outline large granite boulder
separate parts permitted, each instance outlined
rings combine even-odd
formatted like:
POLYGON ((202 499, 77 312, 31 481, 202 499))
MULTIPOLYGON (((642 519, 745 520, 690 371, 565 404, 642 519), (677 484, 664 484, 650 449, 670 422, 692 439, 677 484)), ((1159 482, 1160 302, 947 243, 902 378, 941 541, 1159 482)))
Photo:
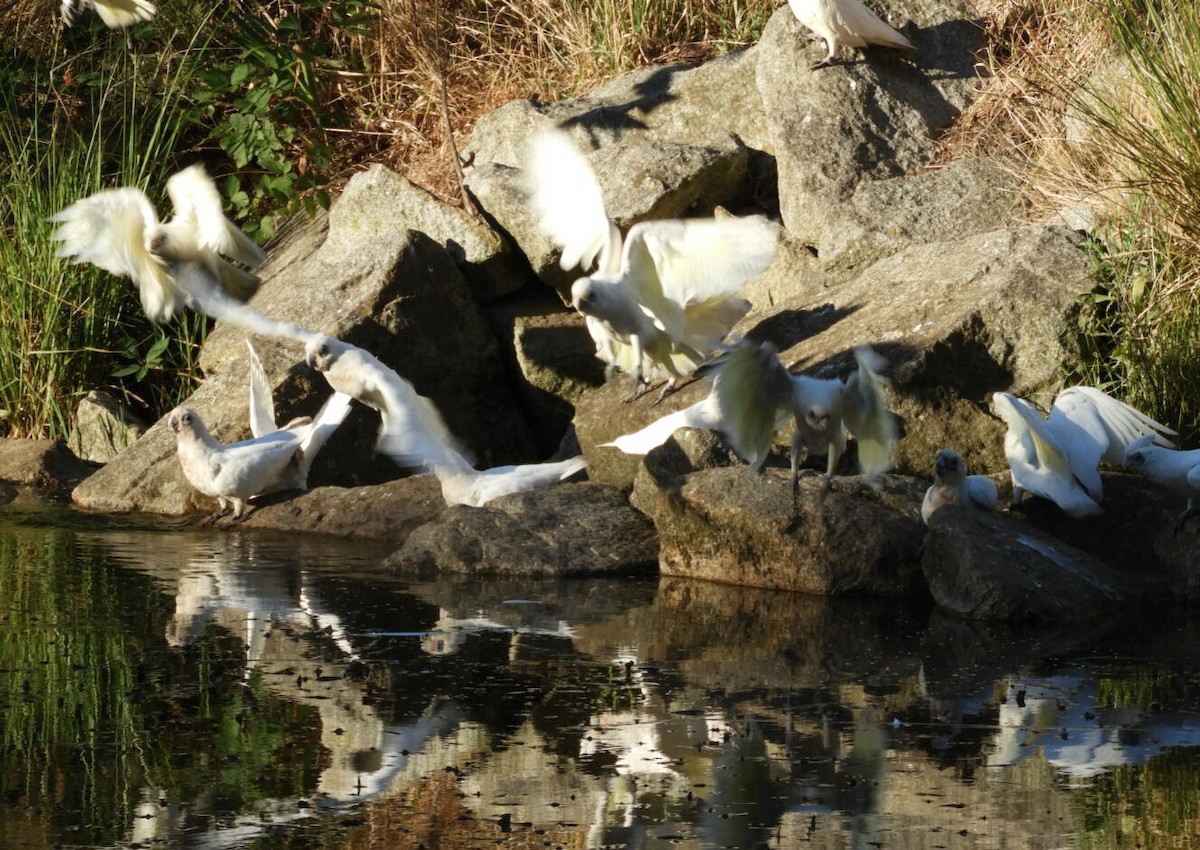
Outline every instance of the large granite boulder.
POLYGON ((440 518, 413 531, 386 564, 400 571, 462 573, 472 575, 575 575, 644 573, 653 570, 657 551, 654 530, 646 518, 630 507, 618 491, 601 484, 586 482, 537 489, 496 499, 483 508, 455 506, 446 510, 440 518))
POLYGON ((24 438, 0 438, 0 504, 8 502, 23 494, 38 499, 65 500, 76 486, 95 472, 99 465, 79 458, 61 441, 24 438))
POLYGON ((919 515, 919 484, 911 479, 888 475, 871 482, 858 476, 836 476, 827 489, 824 477, 810 471, 802 474, 795 503, 788 487, 786 470, 769 468, 761 475, 750 474, 743 468, 700 469, 683 477, 678 486, 665 486, 651 505, 648 498, 640 501, 655 523, 660 541, 659 571, 663 574, 826 595, 851 592, 886 593, 924 592, 918 563, 924 531, 919 515))
POLYGON ((66 442, 76 456, 84 460, 105 464, 134 442, 146 429, 146 424, 108 393, 93 390, 81 399, 76 409, 74 422, 66 442))
MULTIPOLYGON (((325 220, 314 221, 291 235, 263 271, 263 283, 250 305, 265 315, 343 339, 373 352, 436 404, 453 432, 463 440, 482 466, 530 460, 538 455, 530 429, 511 392, 509 378, 497 354, 498 344, 453 255, 432 239, 405 226, 405 214, 415 196, 393 174, 377 169, 353 178, 325 220)), ((182 514, 201 507, 178 467, 172 436, 162 421, 73 495, 77 504, 88 509, 182 514)), ((207 380, 185 403, 197 411, 218 441, 229 442, 248 437, 246 330, 220 321, 209 336, 199 358, 207 380)), ((310 474, 310 486, 368 484, 396 477, 402 472, 372 451, 379 415, 357 408, 329 442, 310 474)), ((255 338, 255 347, 276 390, 275 401, 279 421, 314 413, 330 391, 324 379, 302 364, 303 348, 293 341, 255 338)))

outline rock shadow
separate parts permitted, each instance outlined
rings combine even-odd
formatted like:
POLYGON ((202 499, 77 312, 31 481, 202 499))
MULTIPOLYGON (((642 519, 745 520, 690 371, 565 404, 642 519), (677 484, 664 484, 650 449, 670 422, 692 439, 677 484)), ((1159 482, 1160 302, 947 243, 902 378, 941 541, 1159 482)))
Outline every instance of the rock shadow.
POLYGON ((860 309, 858 305, 839 307, 831 303, 809 309, 783 310, 763 319, 745 334, 747 338, 762 341, 772 341, 780 351, 785 351, 801 341, 822 333, 838 322, 860 309))

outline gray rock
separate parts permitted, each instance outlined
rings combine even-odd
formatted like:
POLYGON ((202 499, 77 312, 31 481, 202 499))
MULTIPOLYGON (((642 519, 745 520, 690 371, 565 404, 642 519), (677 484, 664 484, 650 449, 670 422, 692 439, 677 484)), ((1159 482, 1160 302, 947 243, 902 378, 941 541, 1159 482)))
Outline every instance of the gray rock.
POLYGON ((19 438, 0 438, 0 485, 0 503, 10 501, 18 495, 26 495, 49 500, 65 500, 78 484, 96 471, 97 464, 78 459, 62 441, 19 438))
POLYGON ((658 552, 652 525, 640 514, 631 508, 617 490, 589 482, 576 484, 567 483, 503 497, 482 508, 454 506, 438 519, 415 530, 385 565, 404 571, 510 575, 543 575, 630 574, 651 570, 658 552))
MULTIPOLYGON (((371 177, 354 177, 325 219, 297 229, 263 270, 263 284, 250 303, 263 314, 337 337, 367 349, 393 368, 436 404, 451 428, 486 466, 529 460, 538 454, 529 429, 513 400, 494 336, 453 259, 431 239, 410 230, 396 230, 391 183, 375 171, 371 177)), ((177 465, 172 437, 162 421, 72 496, 78 505, 94 510, 184 514, 200 507, 177 465)), ((228 442, 248 437, 246 331, 218 322, 201 352, 200 363, 207 380, 186 403, 198 412, 217 439, 228 442)), ((378 415, 365 409, 355 410, 328 443, 310 473, 310 486, 378 483, 402 474, 385 458, 377 458, 373 451, 378 415)), ((255 338, 255 346, 274 385, 278 420, 314 413, 330 391, 324 379, 301 364, 303 349, 296 342, 255 338)))
POLYGON ((655 500, 650 514, 659 533, 661 574, 827 595, 850 592, 907 593, 922 590, 918 556, 924 531, 918 512, 919 496, 917 481, 896 476, 883 476, 873 484, 857 476, 835 478, 828 492, 823 494, 823 477, 812 473, 802 475, 795 512, 785 470, 768 469, 761 475, 751 475, 743 468, 703 469, 685 476, 681 485, 655 500))
POLYGON ((932 514, 921 562, 931 593, 941 607, 957 615, 974 619, 1026 620, 1051 622, 1092 617, 1127 601, 1120 577, 1101 561, 1025 522, 1003 514, 950 506, 932 514))
MULTIPOLYGON (((603 191, 606 210, 623 232, 638 221, 711 214, 716 206, 735 202, 743 192, 749 159, 748 151, 737 138, 726 132, 688 144, 663 141, 617 141, 592 151, 592 140, 581 130, 574 131, 578 145, 586 152, 603 191)), ((480 163, 468 173, 467 184, 479 205, 510 237, 528 259, 536 274, 559 292, 564 303, 570 303, 570 286, 580 273, 578 269, 564 270, 559 266, 559 252, 540 228, 530 206, 519 159, 511 163, 480 163)), ((532 127, 524 122, 518 127, 505 127, 503 131, 524 141, 532 127)))
POLYGON ((68 445, 79 458, 98 463, 106 463, 134 442, 147 428, 146 424, 122 406, 110 394, 92 390, 77 405, 74 424, 67 441, 68 445))
POLYGON ((902 28, 915 45, 911 62, 894 51, 867 49, 862 59, 812 71, 810 67, 821 48, 810 48, 808 34, 787 7, 777 10, 764 29, 759 44, 757 83, 766 111, 779 177, 780 213, 792 236, 824 249, 821 237, 840 216, 840 208, 861 182, 913 174, 931 160, 937 151, 937 138, 972 99, 978 88, 974 57, 985 37, 976 10, 959 0, 903 0, 890 4, 891 23, 912 22, 902 28))

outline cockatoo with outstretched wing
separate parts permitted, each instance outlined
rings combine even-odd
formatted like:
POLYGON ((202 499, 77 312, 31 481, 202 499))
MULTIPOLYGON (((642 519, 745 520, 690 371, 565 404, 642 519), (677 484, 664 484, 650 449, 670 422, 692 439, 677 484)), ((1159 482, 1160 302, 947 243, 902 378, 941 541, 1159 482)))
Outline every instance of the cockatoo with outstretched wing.
POLYGON ((1012 506, 1018 505, 1026 491, 1053 501, 1070 516, 1078 518, 1104 513, 1099 504, 1103 494, 1098 466, 1100 462, 1123 463, 1128 446, 1141 436, 1149 434, 1160 442, 1172 445, 1165 435, 1173 435, 1175 431, 1093 387, 1073 387, 1062 391, 1056 399, 1047 419, 1027 401, 1007 393, 994 393, 992 401, 993 412, 1006 423, 1005 450, 1013 483, 1012 506))
POLYGON ((532 203, 540 225, 562 251, 560 263, 566 270, 579 265, 586 271, 598 260, 596 271, 572 284, 572 305, 586 317, 587 327, 610 374, 618 369, 634 376, 634 388, 629 400, 636 398, 650 381, 667 380, 664 394, 701 364, 751 306, 736 294, 743 284, 766 269, 774 257, 779 227, 763 217, 653 221, 635 224, 623 240, 605 210, 599 184, 586 158, 561 131, 542 131, 532 136, 525 165, 532 203))
POLYGON ((155 5, 147 0, 62 0, 61 13, 64 24, 69 27, 73 24, 77 8, 93 8, 106 26, 114 29, 119 28, 123 29, 139 22, 151 19, 157 12, 155 5))
POLYGON ((485 470, 476 470, 449 430, 436 407, 429 399, 418 394, 410 383, 365 350, 330 337, 319 337, 306 345, 306 363, 324 374, 330 385, 378 411, 382 419, 377 448, 402 466, 428 469, 438 477, 447 504, 483 505, 500 496, 548 485, 570 476, 587 465, 581 456, 558 462, 497 467, 485 470))
POLYGON ((912 44, 907 38, 882 20, 860 0, 788 0, 788 5, 800 23, 826 42, 828 52, 825 58, 812 66, 813 70, 832 65, 839 46, 865 47, 870 44, 900 49, 912 50, 912 44))
POLYGON ((949 449, 942 449, 936 455, 934 483, 927 489, 922 504, 921 513, 923 521, 928 524, 933 513, 938 509, 947 505, 971 506, 990 511, 996 510, 998 502, 998 491, 994 482, 986 476, 968 474, 966 465, 957 453, 949 449))
POLYGON ((1145 435, 1131 442, 1125 453, 1124 465, 1128 468, 1141 473, 1152 480, 1186 497, 1187 501, 1185 509, 1176 519, 1176 530, 1181 529, 1186 520, 1197 514, 1195 501, 1200 495, 1200 450, 1181 451, 1155 444, 1156 436, 1145 435))
POLYGON ((314 335, 290 324, 266 317, 241 302, 256 290, 258 277, 227 261, 225 257, 254 268, 268 259, 262 249, 224 216, 218 191, 202 165, 194 164, 173 175, 166 184, 174 209, 174 217, 161 223, 152 204, 140 189, 129 187, 104 190, 76 202, 49 219, 60 224, 52 237, 61 243, 57 256, 72 258, 74 263, 91 263, 114 274, 131 278, 137 287, 144 312, 154 322, 165 322, 186 306, 217 319, 225 319, 260 334, 290 338, 305 342, 314 335))

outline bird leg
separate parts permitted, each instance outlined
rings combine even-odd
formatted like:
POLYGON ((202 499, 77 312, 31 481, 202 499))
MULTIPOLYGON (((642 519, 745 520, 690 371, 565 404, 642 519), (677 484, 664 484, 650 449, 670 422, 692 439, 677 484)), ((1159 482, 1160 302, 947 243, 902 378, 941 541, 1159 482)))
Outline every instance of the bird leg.
POLYGON ((1177 535, 1183 530, 1188 520, 1200 514, 1195 507, 1193 498, 1189 498, 1185 510, 1179 514, 1175 521, 1173 533, 1177 535))
POLYGON ((662 402, 666 396, 674 392, 679 388, 675 378, 671 377, 664 385, 657 397, 654 403, 656 405, 662 402))
POLYGON ((204 526, 215 525, 217 521, 228 514, 232 508, 224 498, 218 498, 218 509, 201 521, 200 525, 204 526))
POLYGON ((633 402, 649 389, 649 382, 644 380, 642 367, 644 350, 640 336, 634 333, 630 340, 633 351, 633 360, 635 364, 633 375, 633 388, 630 396, 625 399, 626 404, 633 402))
POLYGON ((810 66, 810 71, 814 71, 837 64, 835 61, 836 45, 832 42, 828 40, 827 45, 828 54, 823 59, 815 63, 810 66))
POLYGON ((1010 504, 1010 510, 1020 509, 1025 490, 1018 486, 1014 479, 1013 484, 1012 498, 1010 504))

